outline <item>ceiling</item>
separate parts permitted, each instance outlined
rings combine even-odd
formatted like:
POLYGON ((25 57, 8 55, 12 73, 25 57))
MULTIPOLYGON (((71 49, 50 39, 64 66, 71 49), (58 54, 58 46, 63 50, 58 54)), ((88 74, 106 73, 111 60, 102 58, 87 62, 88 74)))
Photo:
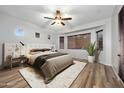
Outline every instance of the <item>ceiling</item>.
POLYGON ((39 5, 25 5, 21 6, 15 5, 1 5, 0 8, 0 12, 9 15, 13 16, 22 20, 24 20, 30 22, 39 26, 42 28, 46 28, 54 31, 55 30, 74 29, 72 28, 74 28, 81 25, 85 24, 102 19, 112 16, 113 12, 113 11, 115 8, 115 6, 113 5, 79 5, 59 6, 55 6, 39 5), (72 17, 72 20, 67 21, 63 22, 67 25, 66 26, 58 25, 59 24, 51 25, 49 24, 53 22, 50 20, 45 19, 42 17, 46 16, 50 17, 54 17, 55 13, 55 11, 58 9, 60 9, 63 17, 72 17))

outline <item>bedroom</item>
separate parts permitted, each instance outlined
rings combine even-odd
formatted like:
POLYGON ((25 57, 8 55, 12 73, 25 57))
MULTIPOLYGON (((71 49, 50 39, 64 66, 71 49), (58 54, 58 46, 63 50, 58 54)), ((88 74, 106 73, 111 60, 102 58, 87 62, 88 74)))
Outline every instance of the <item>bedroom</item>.
POLYGON ((61 88, 62 87, 66 88, 70 87, 79 88, 83 88, 87 87, 92 88, 98 87, 103 88, 114 88, 112 87, 123 88, 124 86, 123 82, 124 78, 123 70, 120 74, 119 60, 120 48, 118 25, 118 17, 119 13, 123 10, 123 5, 66 5, 68 6, 60 5, 56 6, 42 5, 21 5, 23 6, 15 5, 3 5, 5 6, 0 5, 0 30, 2 34, 0 34, 0 70, 1 68, 0 75, 0 87, 16 88, 17 87, 30 87, 34 88, 39 87, 37 88, 57 87, 61 88), (89 53, 88 46, 92 45, 95 44, 94 48, 93 53, 89 53), (89 55, 96 56, 95 57, 89 57, 89 55))

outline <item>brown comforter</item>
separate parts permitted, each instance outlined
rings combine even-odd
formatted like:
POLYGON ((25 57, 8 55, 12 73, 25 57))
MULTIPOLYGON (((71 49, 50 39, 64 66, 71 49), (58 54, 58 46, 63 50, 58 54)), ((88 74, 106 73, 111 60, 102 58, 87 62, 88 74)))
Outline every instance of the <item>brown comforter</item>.
POLYGON ((35 60, 34 64, 33 65, 34 68, 39 69, 40 69, 42 65, 47 61, 45 60, 52 58, 64 55, 67 55, 67 53, 58 53, 60 52, 52 54, 38 56, 35 60))

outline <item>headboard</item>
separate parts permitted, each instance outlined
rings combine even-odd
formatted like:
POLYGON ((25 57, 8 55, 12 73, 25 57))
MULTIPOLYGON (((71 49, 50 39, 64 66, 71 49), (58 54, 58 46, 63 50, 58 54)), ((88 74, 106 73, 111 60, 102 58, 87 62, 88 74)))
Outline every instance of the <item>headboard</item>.
POLYGON ((4 51, 3 56, 4 60, 3 61, 5 62, 8 55, 10 55, 14 57, 19 57, 21 55, 25 55, 26 56, 29 52, 31 49, 37 49, 35 48, 39 49, 43 48, 47 48, 51 49, 51 47, 54 47, 55 50, 55 45, 51 44, 26 44, 23 46, 19 43, 4 43, 4 44, 3 50, 4 49, 3 53, 4 51))
POLYGON ((26 54, 28 54, 31 49, 38 49, 47 48, 51 49, 51 47, 54 47, 55 50, 55 45, 51 44, 28 44, 27 47, 26 54))

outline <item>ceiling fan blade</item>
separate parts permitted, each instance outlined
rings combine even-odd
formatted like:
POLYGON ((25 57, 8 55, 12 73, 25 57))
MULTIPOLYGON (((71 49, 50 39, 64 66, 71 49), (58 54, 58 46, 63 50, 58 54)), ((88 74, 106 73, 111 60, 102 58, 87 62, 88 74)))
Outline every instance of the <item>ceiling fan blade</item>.
POLYGON ((50 19, 54 20, 54 18, 47 17, 43 17, 46 19, 50 19))
POLYGON ((62 22, 60 23, 64 26, 66 25, 62 22))
POLYGON ((50 25, 53 25, 57 22, 54 22, 50 25))
POLYGON ((72 18, 62 18, 62 20, 72 20, 72 18))

